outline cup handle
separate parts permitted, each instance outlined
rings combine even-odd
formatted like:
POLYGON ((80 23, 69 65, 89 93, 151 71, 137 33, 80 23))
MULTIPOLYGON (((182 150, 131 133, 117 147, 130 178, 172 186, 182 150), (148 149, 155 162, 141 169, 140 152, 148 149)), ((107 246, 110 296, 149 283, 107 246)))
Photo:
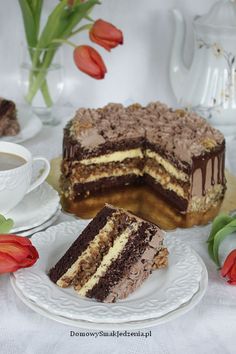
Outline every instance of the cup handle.
POLYGON ((45 165, 45 168, 43 172, 30 186, 26 194, 30 193, 32 191, 44 182, 49 174, 50 170, 50 165, 49 161, 45 158, 41 157, 34 157, 33 160, 33 164, 36 161, 43 161, 45 165))

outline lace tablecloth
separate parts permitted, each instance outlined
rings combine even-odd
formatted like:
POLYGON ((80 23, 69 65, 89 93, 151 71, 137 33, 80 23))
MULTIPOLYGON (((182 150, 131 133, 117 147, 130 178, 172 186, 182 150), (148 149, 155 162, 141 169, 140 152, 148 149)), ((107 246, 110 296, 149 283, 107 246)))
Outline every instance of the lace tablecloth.
MULTIPOLYGON (((134 354, 151 354, 155 353, 162 354, 174 353, 199 354, 224 354, 235 353, 236 313, 236 287, 231 287, 219 278, 215 265, 208 257, 206 245, 206 241, 209 231, 209 226, 202 228, 202 234, 192 232, 190 237, 188 232, 183 232, 183 241, 187 242, 198 252, 205 262, 209 273, 209 285, 205 297, 192 311, 168 323, 151 328, 151 337, 108 337, 92 336, 85 331, 58 323, 44 317, 34 312, 22 303, 15 294, 11 286, 7 275, 0 277, 0 307, 1 311, 0 326, 0 353, 7 354, 78 354, 113 354, 117 353, 134 354), (70 331, 85 333, 79 336, 70 336, 70 331)), ((41 155, 50 159, 59 156, 61 152, 62 133, 66 120, 65 118, 58 127, 44 127, 42 131, 38 136, 24 144, 35 155, 41 155)), ((236 175, 236 140, 232 140, 227 143, 227 168, 236 175)), ((69 216, 61 215, 57 223, 73 218, 69 216)), ((150 330, 145 328, 145 332, 150 330)))

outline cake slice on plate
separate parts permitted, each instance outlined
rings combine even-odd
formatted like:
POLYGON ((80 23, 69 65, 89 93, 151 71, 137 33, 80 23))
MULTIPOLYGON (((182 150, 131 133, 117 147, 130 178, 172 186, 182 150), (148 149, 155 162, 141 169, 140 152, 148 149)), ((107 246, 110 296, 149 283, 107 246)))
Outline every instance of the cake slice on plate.
POLYGON ((67 287, 72 284, 79 295, 95 299, 102 302, 115 302, 116 300, 125 298, 143 283, 144 280, 149 276, 153 269, 161 268, 167 266, 168 251, 163 245, 163 233, 157 226, 138 217, 122 209, 116 208, 107 204, 103 208, 84 230, 54 267, 50 270, 49 275, 50 279, 60 287, 67 287))
POLYGON ((0 137, 7 136, 14 136, 18 134, 20 130, 20 126, 17 119, 16 108, 15 104, 14 102, 0 97, 0 137))

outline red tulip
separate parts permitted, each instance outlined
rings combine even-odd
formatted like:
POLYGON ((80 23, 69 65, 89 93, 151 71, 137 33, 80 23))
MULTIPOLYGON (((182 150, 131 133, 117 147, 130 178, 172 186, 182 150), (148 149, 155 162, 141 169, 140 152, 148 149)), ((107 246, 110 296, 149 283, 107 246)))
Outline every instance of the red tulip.
POLYGON ((117 47, 119 44, 123 44, 123 32, 118 29, 110 23, 107 22, 100 19, 96 21, 95 22, 89 32, 90 40, 103 47, 107 50, 109 51, 113 48, 117 47))
POLYGON ((228 278, 228 283, 232 285, 236 285, 236 249, 235 249, 228 255, 221 270, 221 275, 228 278))
POLYGON ((83 46, 79 46, 74 49, 74 61, 79 70, 83 72, 96 79, 103 79, 107 70, 102 58, 98 52, 93 48, 89 46, 85 45, 81 45, 83 46))
POLYGON ((31 266, 36 262, 39 257, 38 253, 36 249, 28 238, 18 236, 14 235, 0 235, 0 274, 11 272, 13 272, 21 268, 25 268, 31 266))

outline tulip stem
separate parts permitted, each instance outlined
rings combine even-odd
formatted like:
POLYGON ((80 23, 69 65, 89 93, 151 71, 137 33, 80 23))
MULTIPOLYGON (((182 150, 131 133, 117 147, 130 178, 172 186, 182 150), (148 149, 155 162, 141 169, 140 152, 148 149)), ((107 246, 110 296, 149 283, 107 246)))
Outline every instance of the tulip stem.
POLYGON ((74 48, 78 47, 77 46, 77 45, 70 41, 65 39, 56 39, 51 42, 56 43, 62 43, 67 44, 73 47, 74 48))
POLYGON ((71 33, 69 37, 67 38, 69 38, 83 31, 84 30, 90 30, 92 28, 93 24, 87 24, 83 26, 82 26, 76 30, 72 32, 71 33))

